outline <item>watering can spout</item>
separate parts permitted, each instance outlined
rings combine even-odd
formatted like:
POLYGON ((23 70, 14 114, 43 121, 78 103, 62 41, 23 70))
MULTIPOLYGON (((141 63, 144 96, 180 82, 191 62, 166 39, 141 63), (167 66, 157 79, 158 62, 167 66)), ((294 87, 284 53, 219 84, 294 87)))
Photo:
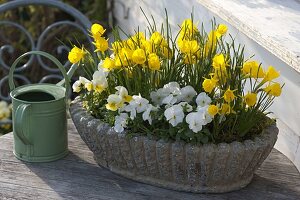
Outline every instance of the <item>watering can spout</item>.
MULTIPOLYGON (((71 79, 71 78, 78 67, 79 66, 76 62, 75 64, 72 64, 68 72, 67 71, 67 76, 69 80, 68 81, 72 80, 71 79)), ((55 85, 62 86, 64 85, 66 80, 64 79, 62 80, 55 85)))

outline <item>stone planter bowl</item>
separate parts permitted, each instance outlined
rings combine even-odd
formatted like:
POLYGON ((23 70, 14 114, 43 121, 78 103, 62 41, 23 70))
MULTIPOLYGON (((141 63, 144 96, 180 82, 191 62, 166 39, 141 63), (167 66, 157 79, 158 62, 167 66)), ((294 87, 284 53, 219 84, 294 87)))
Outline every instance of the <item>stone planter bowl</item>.
POLYGON ((200 193, 221 193, 241 189, 251 182, 255 171, 267 157, 271 151, 277 139, 278 130, 276 126, 271 126, 265 129, 264 133, 252 140, 247 140, 243 142, 221 143, 217 145, 213 144, 201 145, 196 146, 179 142, 164 142, 163 140, 155 141, 143 136, 129 138, 123 133, 116 133, 108 124, 104 123, 90 115, 82 106, 80 100, 74 100, 70 107, 70 112, 74 123, 80 135, 89 148, 94 154, 94 158, 100 166, 104 167, 115 173, 137 181, 175 190, 200 193))

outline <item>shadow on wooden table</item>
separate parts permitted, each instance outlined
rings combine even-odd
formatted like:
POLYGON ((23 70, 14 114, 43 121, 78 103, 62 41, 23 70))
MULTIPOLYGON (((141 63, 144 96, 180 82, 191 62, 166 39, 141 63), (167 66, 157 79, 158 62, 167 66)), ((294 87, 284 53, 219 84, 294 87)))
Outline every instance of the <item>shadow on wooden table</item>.
MULTIPOLYGON (((97 165, 93 159, 92 153, 79 145, 78 147, 70 146, 71 152, 67 157, 58 161, 50 163, 30 164, 26 163, 27 167, 38 177, 42 180, 45 188, 53 191, 63 199, 129 199, 127 200, 136 199, 211 199, 215 200, 232 199, 246 200, 259 199, 300 199, 300 177, 294 177, 290 174, 277 172, 273 170, 271 174, 256 175, 251 184, 247 187, 239 191, 222 194, 197 194, 174 191, 156 187, 133 181, 114 174, 107 170, 97 165)), ((271 163, 266 162, 263 167, 269 169, 271 163)), ((259 170, 259 174, 263 172, 265 170, 259 170)), ((288 168, 280 170, 289 170, 288 168)))

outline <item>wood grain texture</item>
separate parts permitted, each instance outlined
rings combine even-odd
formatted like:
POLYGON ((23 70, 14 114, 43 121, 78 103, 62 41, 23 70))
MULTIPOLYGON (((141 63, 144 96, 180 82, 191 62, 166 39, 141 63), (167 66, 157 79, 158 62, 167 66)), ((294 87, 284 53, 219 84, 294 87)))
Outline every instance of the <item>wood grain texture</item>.
POLYGON ((46 163, 28 163, 17 160, 12 153, 13 143, 13 138, 11 133, 4 136, 0 137, 0 200, 9 199, 53 199, 57 200, 64 199, 120 199, 124 200, 141 199, 187 199, 191 200, 196 199, 220 200, 233 199, 246 200, 257 199, 282 199, 293 200, 300 199, 300 177, 299 173, 292 163, 283 155, 274 149, 262 166, 257 172, 251 184, 247 187, 239 191, 224 194, 212 195, 198 194, 179 192, 160 188, 132 181, 114 174, 105 169, 98 166, 94 160, 92 152, 90 151, 77 133, 71 121, 69 121, 69 146, 70 152, 68 156, 63 159, 54 162, 46 163))

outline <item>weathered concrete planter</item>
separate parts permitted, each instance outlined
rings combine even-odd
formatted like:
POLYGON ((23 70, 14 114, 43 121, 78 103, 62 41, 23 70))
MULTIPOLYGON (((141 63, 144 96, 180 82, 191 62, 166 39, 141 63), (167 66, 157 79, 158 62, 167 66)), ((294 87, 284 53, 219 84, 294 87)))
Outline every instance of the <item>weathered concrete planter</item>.
POLYGON ((81 103, 76 99, 71 105, 70 110, 72 118, 77 129, 82 138, 94 154, 94 157, 98 164, 109 169, 113 172, 134 180, 176 190, 203 193, 221 193, 240 189, 249 184, 252 179, 255 170, 259 167, 269 154, 273 147, 277 138, 278 130, 275 125, 268 127, 260 137, 256 137, 254 141, 248 140, 242 142, 234 142, 229 144, 223 143, 217 145, 213 144, 195 146, 179 142, 169 143, 159 140, 160 141, 151 140, 146 137, 141 137, 128 138, 123 134, 117 133, 108 125, 95 118, 83 109, 81 103))

